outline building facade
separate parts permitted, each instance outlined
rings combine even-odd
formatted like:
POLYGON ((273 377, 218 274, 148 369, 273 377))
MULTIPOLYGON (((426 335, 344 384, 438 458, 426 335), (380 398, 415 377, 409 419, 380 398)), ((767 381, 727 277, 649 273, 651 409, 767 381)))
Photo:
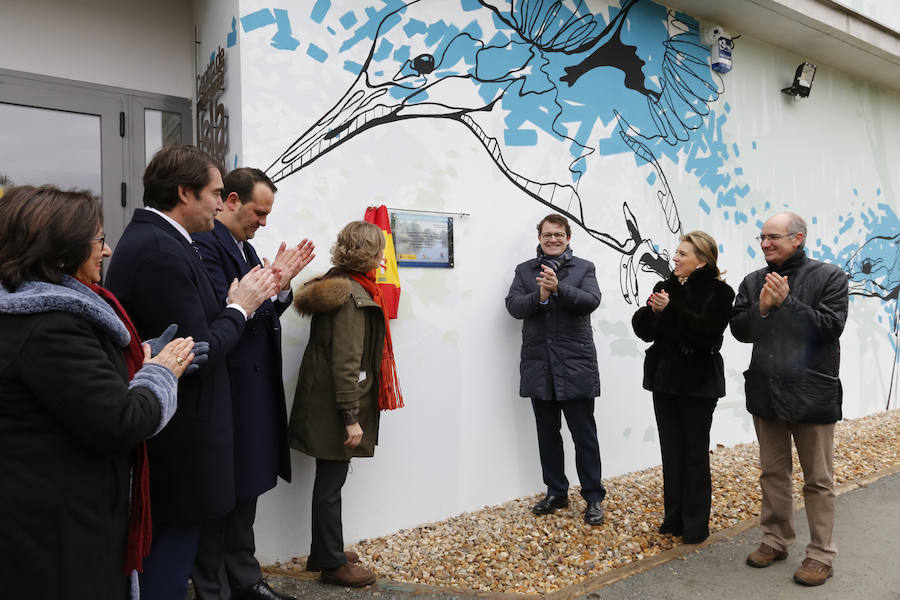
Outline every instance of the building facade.
MULTIPOLYGON (((0 185, 47 182, 90 189, 103 198, 107 234, 115 241, 141 198, 140 174, 153 152, 167 142, 200 142, 221 156, 227 168, 244 165, 266 168, 280 189, 273 214, 256 239, 261 254, 272 255, 280 242, 312 238, 320 249, 307 274, 325 272, 336 231, 373 205, 450 214, 454 220, 454 268, 400 268, 402 296, 392 335, 407 408, 383 414, 381 441, 374 460, 354 461, 343 500, 348 543, 538 492, 542 488, 531 409, 517 394, 520 323, 507 316, 503 302, 516 264, 534 255, 536 224, 547 212, 563 212, 573 219, 572 250, 595 263, 604 301, 592 317, 603 391, 596 410, 605 474, 614 475, 660 463, 650 394, 640 387, 644 345, 631 333, 630 317, 666 270, 680 233, 701 228, 716 237, 729 284, 765 264, 754 238, 767 215, 787 209, 808 218, 808 254, 843 267, 851 281, 850 317, 843 338, 844 415, 853 418, 898 406, 898 287, 900 283, 900 140, 900 9, 879 3, 808 0, 672 0, 669 7, 646 0, 604 0, 516 3, 489 0, 294 0, 274 4, 256 0, 164 0, 159 3, 41 0, 2 4, 0 24, 0 185), (808 98, 783 93, 804 61, 817 66, 808 98), (719 37, 731 40, 731 71, 726 70, 719 37)), ((280 485, 261 499, 256 532, 261 558, 274 561, 308 552, 313 460, 294 454, 294 483, 280 485)), ((744 406, 743 377, 751 349, 725 335, 726 394, 715 412, 711 442, 731 445, 756 439, 744 406)), ((310 323, 289 312, 283 320, 285 390, 291 398, 310 323)))

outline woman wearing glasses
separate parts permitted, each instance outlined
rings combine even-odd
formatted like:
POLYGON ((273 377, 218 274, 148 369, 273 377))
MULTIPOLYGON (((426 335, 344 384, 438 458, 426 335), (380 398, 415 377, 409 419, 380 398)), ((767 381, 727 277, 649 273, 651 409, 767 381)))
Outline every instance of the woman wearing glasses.
POLYGON ((711 481, 709 461, 709 434, 717 399, 725 394, 724 366, 720 351, 724 330, 728 324, 734 297, 733 289, 723 281, 716 263, 718 253, 716 241, 704 231, 694 231, 682 236, 674 257, 675 270, 668 280, 658 282, 646 305, 636 312, 632 321, 634 332, 643 340, 654 344, 646 351, 643 386, 652 393, 662 455, 665 515, 658 531, 683 537, 685 543, 700 543, 709 536, 708 526, 711 504, 711 481))
POLYGON ((12 187, 0 200, 0 390, 0 532, 0 586, 5 598, 72 598, 121 599, 128 596, 130 565, 126 567, 126 540, 130 534, 129 511, 141 498, 129 498, 129 473, 135 448, 162 428, 175 411, 177 380, 192 362, 192 339, 174 339, 152 358, 149 345, 141 347, 124 314, 118 313, 87 284, 99 282, 102 257, 111 254, 103 236, 100 203, 87 193, 62 191, 54 187, 12 187))

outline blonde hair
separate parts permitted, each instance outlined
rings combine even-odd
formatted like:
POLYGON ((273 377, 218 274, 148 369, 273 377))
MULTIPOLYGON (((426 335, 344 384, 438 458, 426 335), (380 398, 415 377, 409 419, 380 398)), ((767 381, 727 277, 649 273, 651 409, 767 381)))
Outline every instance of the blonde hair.
POLYGON ((711 269, 719 280, 724 280, 723 276, 726 272, 720 272, 717 265, 718 249, 715 239, 707 233, 702 231, 696 230, 688 233, 680 237, 680 241, 689 243, 693 246, 696 256, 701 262, 705 262, 707 267, 711 269))
POLYGON ((337 239, 331 250, 332 263, 341 270, 366 273, 379 265, 385 245, 385 240, 382 230, 376 225, 363 221, 354 221, 347 224, 338 235, 337 239))

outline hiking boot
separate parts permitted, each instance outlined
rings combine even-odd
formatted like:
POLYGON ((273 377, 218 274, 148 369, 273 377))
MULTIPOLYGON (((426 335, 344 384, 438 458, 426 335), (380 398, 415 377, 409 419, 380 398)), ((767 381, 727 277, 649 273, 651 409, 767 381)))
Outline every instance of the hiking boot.
POLYGON ((372 584, 376 581, 376 574, 357 563, 352 563, 348 562, 336 569, 330 570, 323 570, 321 574, 321 579, 323 583, 351 587, 360 587, 372 584))
POLYGON ((815 559, 807 557, 803 561, 800 568, 795 572, 793 577, 795 582, 808 586, 818 586, 824 584, 826 580, 833 575, 833 568, 815 559))
POLYGON ((783 560, 789 555, 786 551, 780 551, 772 547, 765 543, 761 543, 758 549, 748 555, 746 561, 748 565, 759 568, 764 568, 770 566, 773 562, 783 560))

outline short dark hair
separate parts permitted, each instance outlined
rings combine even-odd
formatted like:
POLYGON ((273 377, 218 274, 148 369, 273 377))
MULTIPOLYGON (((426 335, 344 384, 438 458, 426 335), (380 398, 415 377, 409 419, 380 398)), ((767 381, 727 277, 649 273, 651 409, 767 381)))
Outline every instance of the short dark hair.
POLYGON ((264 183, 273 193, 277 193, 277 187, 265 173, 259 169, 248 167, 242 167, 230 171, 223 179, 224 188, 223 193, 223 198, 227 197, 230 193, 234 192, 238 194, 242 204, 246 204, 252 200, 252 193, 257 183, 264 183))
POLYGON ((537 224, 537 229, 539 236, 542 232, 543 223, 547 222, 564 227, 567 237, 571 237, 571 229, 568 220, 560 214, 553 213, 546 216, 537 224))
POLYGON ((90 254, 92 241, 102 223, 102 205, 89 191, 63 191, 53 185, 39 186, 22 186, 10 188, 0 199, 0 282, 8 291, 14 291, 25 281, 34 279, 60 284, 63 274, 74 275, 90 254))
POLYGON ((191 145, 171 145, 163 148, 156 153, 148 165, 143 176, 143 205, 162 211, 171 211, 178 203, 178 186, 191 189, 196 195, 210 182, 209 167, 216 168, 223 174, 224 168, 211 155, 191 145))

